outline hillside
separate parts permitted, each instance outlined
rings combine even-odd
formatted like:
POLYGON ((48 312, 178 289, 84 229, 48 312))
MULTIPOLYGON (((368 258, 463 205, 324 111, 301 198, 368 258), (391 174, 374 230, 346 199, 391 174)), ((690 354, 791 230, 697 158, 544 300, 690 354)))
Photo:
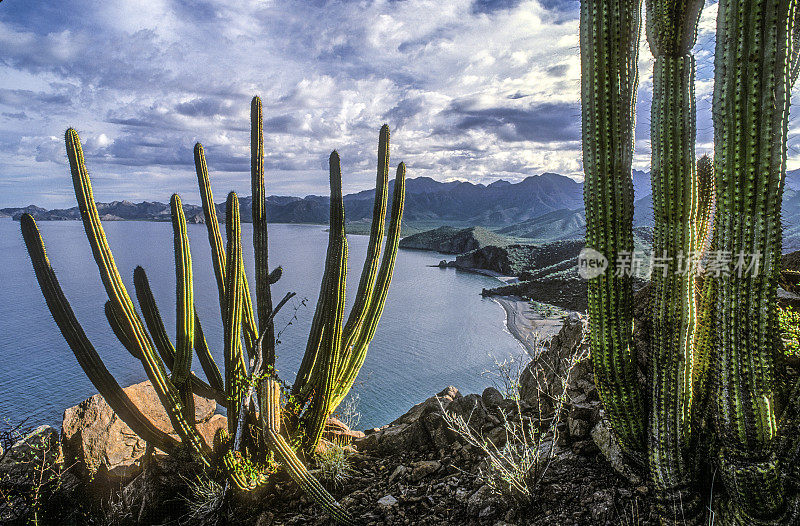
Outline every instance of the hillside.
POLYGON ((509 239, 505 236, 496 233, 481 227, 472 227, 461 229, 449 226, 443 226, 438 228, 404 237, 400 242, 400 248, 436 251, 445 254, 460 254, 488 246, 505 246, 509 244, 509 239))

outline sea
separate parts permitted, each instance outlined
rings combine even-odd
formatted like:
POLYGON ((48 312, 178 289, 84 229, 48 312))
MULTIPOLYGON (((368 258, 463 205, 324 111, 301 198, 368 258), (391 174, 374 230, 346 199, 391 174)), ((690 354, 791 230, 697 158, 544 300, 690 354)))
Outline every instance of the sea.
MULTIPOLYGON (((481 288, 499 285, 494 278, 434 266, 446 256, 432 252, 400 249, 398 254, 394 274, 383 314, 363 366, 342 413, 360 429, 382 426, 403 414, 408 408, 452 384, 463 393, 480 392, 492 382, 486 372, 494 370, 496 361, 525 352, 505 327, 505 314, 500 305, 480 295, 481 288)), ((27 426, 47 424, 60 428, 64 409, 82 401, 96 392, 54 323, 36 281, 16 220, 0 219, 0 417, 13 424, 26 419, 27 426)), ((272 291, 276 301, 291 291, 297 294, 276 316, 276 330, 280 332, 276 366, 282 380, 291 384, 303 355, 320 286, 328 238, 325 225, 269 224, 269 267, 283 266, 283 275, 272 291)), ((104 315, 104 304, 107 298, 80 221, 38 222, 51 263, 84 331, 118 382, 124 386, 147 380, 142 364, 126 351, 112 333, 104 315)), ((175 277, 172 227, 168 222, 108 221, 104 227, 118 267, 134 303, 133 269, 140 264, 146 271, 170 336, 175 337, 175 277)), ((202 225, 188 225, 194 276, 194 298, 209 345, 222 371, 223 333, 206 227, 202 225)), ((347 283, 347 310, 353 303, 368 242, 368 236, 350 235, 347 283)), ((253 281, 252 224, 243 224, 244 255, 251 290, 253 281)), ((192 368, 199 377, 204 375, 195 356, 192 368)))

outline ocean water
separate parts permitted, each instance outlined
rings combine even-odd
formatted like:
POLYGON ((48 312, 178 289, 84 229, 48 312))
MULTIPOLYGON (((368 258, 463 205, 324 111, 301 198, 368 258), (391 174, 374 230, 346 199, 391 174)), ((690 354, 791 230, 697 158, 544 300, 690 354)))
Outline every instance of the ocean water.
MULTIPOLYGON (((464 393, 479 392, 491 382, 480 373, 493 366, 493 359, 521 353, 519 343, 505 330, 503 309, 491 300, 480 297, 481 288, 498 284, 493 278, 432 267, 442 258, 441 254, 400 249, 384 312, 355 386, 361 429, 382 425, 399 416, 412 405, 453 384, 464 393)), ((0 415, 16 422, 26 417, 31 425, 45 423, 60 427, 63 410, 96 393, 53 321, 39 289, 19 229, 19 222, 0 218, 0 415)), ((292 382, 303 354, 320 285, 328 236, 323 226, 275 224, 269 226, 270 266, 283 265, 283 277, 272 289, 277 302, 289 290, 298 293, 276 317, 276 330, 282 331, 277 352, 277 367, 282 380, 292 382)), ((39 222, 50 261, 81 324, 111 372, 123 386, 147 379, 141 364, 127 353, 111 332, 103 313, 106 296, 80 221, 39 222)), ((144 266, 168 331, 175 341, 175 280, 171 224, 151 222, 105 222, 104 227, 117 264, 130 293, 134 297, 132 278, 134 266, 144 266)), ((222 368, 222 326, 205 225, 188 225, 193 262, 195 300, 211 350, 222 368)), ((347 289, 347 309, 353 302, 369 238, 355 235, 348 237, 350 250, 347 289)), ((247 271, 253 288, 252 224, 244 224, 243 233, 247 271)), ((195 357, 193 368, 197 376, 204 376, 195 357)))

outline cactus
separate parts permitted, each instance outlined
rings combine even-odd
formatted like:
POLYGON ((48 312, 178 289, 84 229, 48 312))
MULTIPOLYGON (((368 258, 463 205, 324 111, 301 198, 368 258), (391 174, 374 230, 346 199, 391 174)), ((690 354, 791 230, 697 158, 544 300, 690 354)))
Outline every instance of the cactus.
MULTIPOLYGON (((779 351, 776 292, 780 271, 781 239, 780 212, 786 161, 787 121, 791 86, 800 72, 800 7, 791 1, 723 0, 719 1, 713 113, 715 136, 714 166, 704 157, 693 172, 694 114, 692 87, 694 68, 691 54, 701 2, 648 0, 648 39, 656 59, 652 115, 653 193, 655 218, 654 251, 673 265, 675 253, 706 255, 704 277, 692 280, 671 274, 654 277, 652 406, 648 428, 650 472, 664 506, 662 521, 671 520, 670 505, 681 523, 699 521, 702 507, 695 492, 707 448, 711 448, 727 491, 727 504, 720 510, 725 524, 795 524, 799 517, 796 489, 800 441, 797 436, 800 383, 790 393, 777 368, 779 351), (708 266, 712 259, 723 267, 708 266)), ((595 145, 608 157, 628 150, 618 148, 618 131, 609 125, 595 127, 598 110, 589 96, 627 77, 626 64, 618 63, 608 77, 595 75, 597 56, 613 66, 617 58, 590 45, 592 31, 599 26, 613 32, 622 13, 619 1, 582 2, 582 24, 584 145, 587 187, 587 222, 587 244, 594 247, 594 232, 601 232, 601 243, 614 244, 620 236, 606 222, 626 209, 627 201, 606 200, 608 189, 596 185, 596 158, 585 154, 595 145), (608 208, 600 213, 596 207, 602 203, 608 208)), ((599 386, 622 446, 631 447, 616 416, 625 392, 611 393, 599 386)), ((606 382, 607 351, 593 333, 593 354, 599 365, 599 384, 606 382)), ((631 293, 620 283, 604 297, 617 304, 631 293)), ((596 290, 590 281, 590 315, 598 316, 596 290)), ((625 377, 625 362, 611 363, 612 377, 625 377)), ((629 105, 629 92, 618 88, 616 105, 629 105)))
POLYGON ((230 434, 234 434, 239 409, 238 404, 243 388, 246 366, 241 343, 241 339, 243 282, 241 275, 243 267, 239 262, 242 258, 241 231, 238 197, 232 192, 228 195, 226 207, 226 225, 227 239, 226 262, 227 273, 225 287, 226 292, 224 334, 225 389, 228 399, 228 430, 230 434))
MULTIPOLYGON (((271 468, 261 463, 268 456, 259 452, 257 460, 242 452, 243 439, 248 439, 246 451, 259 446, 259 437, 245 432, 245 420, 255 425, 257 411, 267 447, 302 489, 341 523, 352 524, 354 520, 310 474, 281 432, 281 390, 275 371, 274 316, 294 294, 289 292, 273 309, 270 287, 282 277, 282 267, 268 271, 267 230, 263 174, 263 141, 261 103, 257 96, 251 103, 251 150, 258 326, 244 270, 238 197, 231 191, 226 202, 227 247, 223 247, 203 149, 198 142, 193 153, 210 243, 224 329, 224 375, 220 372, 206 341, 193 299, 192 265, 185 219, 179 195, 173 195, 170 202, 174 237, 177 329, 175 346, 169 338, 144 269, 134 269, 134 284, 144 320, 139 317, 116 268, 95 205, 78 135, 72 128, 66 132, 66 144, 75 190, 85 230, 109 298, 105 305, 105 315, 113 331, 128 352, 140 360, 181 441, 160 431, 133 405, 105 367, 76 320, 50 266, 35 221, 26 214, 20 223, 39 283, 54 318, 87 375, 117 414, 150 444, 170 454, 183 447, 208 467, 212 464, 211 450, 194 427, 193 393, 215 399, 228 410, 227 449, 218 456, 233 485, 246 492, 266 482, 271 468), (208 380, 207 384, 191 371, 194 350, 208 380)), ((398 167, 386 252, 379 263, 386 209, 389 129, 385 125, 380 133, 378 179, 369 250, 353 311, 343 327, 347 248, 338 153, 331 154, 331 228, 325 274, 307 350, 295 387, 304 397, 291 426, 307 452, 314 452, 327 419, 350 389, 365 356, 386 299, 398 245, 404 197, 405 165, 398 167)))
POLYGON ((275 344, 274 327, 270 314, 273 309, 270 287, 272 282, 268 266, 268 240, 266 210, 266 197, 264 187, 263 154, 263 128, 262 105, 259 97, 254 97, 251 102, 251 177, 252 199, 253 241, 255 256, 255 269, 257 309, 259 324, 259 334, 266 331, 265 339, 266 343, 267 363, 274 363, 275 344))
MULTIPOLYGON (((583 132, 584 196, 586 218, 586 246, 604 254, 612 268, 621 254, 633 252, 633 188, 631 174, 635 97, 638 80, 637 62, 641 19, 641 0, 600 0, 581 2, 580 23, 582 125, 583 132)), ((632 349, 632 277, 625 274, 618 276, 611 269, 588 282, 589 317, 591 326, 591 343, 596 382, 611 425, 626 454, 641 464, 646 446, 644 405, 636 380, 636 365, 632 349)))
POLYGON ((715 278, 718 293, 715 299, 717 342, 715 367, 719 388, 716 407, 716 423, 722 444, 719 459, 723 481, 734 498, 736 523, 754 524, 778 520, 787 510, 780 463, 774 452, 777 434, 776 418, 784 403, 776 371, 778 323, 776 300, 782 242, 780 218, 783 182, 786 165, 786 139, 792 76, 792 29, 798 5, 787 1, 721 0, 719 4, 713 111, 715 134, 715 173, 718 192, 718 208, 715 235, 715 248, 735 258, 740 254, 757 256, 760 260, 757 272, 740 273, 736 271, 715 278))
POLYGON ((306 452, 313 451, 321 435, 328 416, 336 409, 352 386, 365 357, 383 308, 391 278, 398 246, 405 191, 405 164, 399 163, 397 170, 386 250, 379 264, 388 190, 389 128, 384 125, 380 131, 378 151, 378 166, 372 224, 367 254, 353 307, 343 328, 344 287, 346 271, 347 245, 344 233, 344 210, 341 192, 341 173, 338 154, 334 152, 330 156, 331 216, 329 236, 329 247, 320 295, 314 316, 305 354, 292 389, 299 410, 311 404, 299 424, 306 452))
POLYGON ((694 90, 695 62, 691 49, 695 42, 702 0, 646 0, 647 38, 655 60, 651 117, 651 142, 652 150, 651 177, 654 215, 655 219, 653 253, 660 260, 651 277, 653 296, 651 361, 653 382, 648 439, 649 465, 663 519, 692 521, 699 518, 702 508, 689 464, 693 399, 694 343, 697 318, 695 271, 692 258, 702 249, 703 233, 699 209, 698 179, 695 170, 695 103, 694 90))

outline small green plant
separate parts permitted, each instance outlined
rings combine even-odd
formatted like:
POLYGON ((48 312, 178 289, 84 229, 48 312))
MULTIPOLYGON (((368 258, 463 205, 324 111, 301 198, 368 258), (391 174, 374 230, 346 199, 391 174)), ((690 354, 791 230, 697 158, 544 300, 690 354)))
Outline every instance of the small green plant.
POLYGON ((213 516, 222 506, 225 496, 225 486, 214 479, 204 475, 199 475, 192 479, 187 479, 184 481, 186 485, 187 491, 186 495, 181 496, 187 508, 185 519, 192 522, 201 522, 206 519, 213 516))
POLYGON ((57 434, 47 433, 47 425, 32 430, 25 425, 25 421, 13 425, 8 418, 4 418, 0 428, 0 444, 2 448, 0 459, 2 466, 0 470, 0 516, 5 520, 25 521, 29 524, 37 525, 42 523, 44 506, 49 496, 59 489, 65 468, 57 434))
POLYGON ((338 440, 326 443, 323 449, 316 457, 317 464, 321 472, 321 478, 337 486, 341 486, 348 477, 352 476, 353 472, 352 466, 345 448, 340 444, 338 440))
POLYGON ((783 344, 785 354, 787 355, 800 357, 800 312, 789 306, 784 308, 779 308, 779 317, 781 337, 783 344))
MULTIPOLYGON (((463 441, 480 451, 485 456, 486 468, 480 472, 481 479, 497 493, 513 500, 522 506, 530 505, 538 496, 538 488, 556 453, 557 443, 565 405, 568 399, 568 379, 574 366, 588 356, 588 348, 582 340, 576 348, 583 350, 563 360, 563 376, 555 376, 554 381, 561 387, 552 399, 552 413, 531 415, 524 410, 519 396, 513 397, 515 404, 510 411, 500 410, 503 434, 500 440, 487 437, 481 430, 470 424, 470 417, 447 411, 439 399, 439 404, 445 421, 449 429, 457 434, 463 441)), ((511 385, 519 385, 521 369, 517 367, 507 368, 504 361, 499 377, 508 378, 507 383, 511 385), (515 379, 509 377, 510 371, 519 371, 515 379)), ((540 385, 542 396, 550 397, 548 386, 540 385)))

